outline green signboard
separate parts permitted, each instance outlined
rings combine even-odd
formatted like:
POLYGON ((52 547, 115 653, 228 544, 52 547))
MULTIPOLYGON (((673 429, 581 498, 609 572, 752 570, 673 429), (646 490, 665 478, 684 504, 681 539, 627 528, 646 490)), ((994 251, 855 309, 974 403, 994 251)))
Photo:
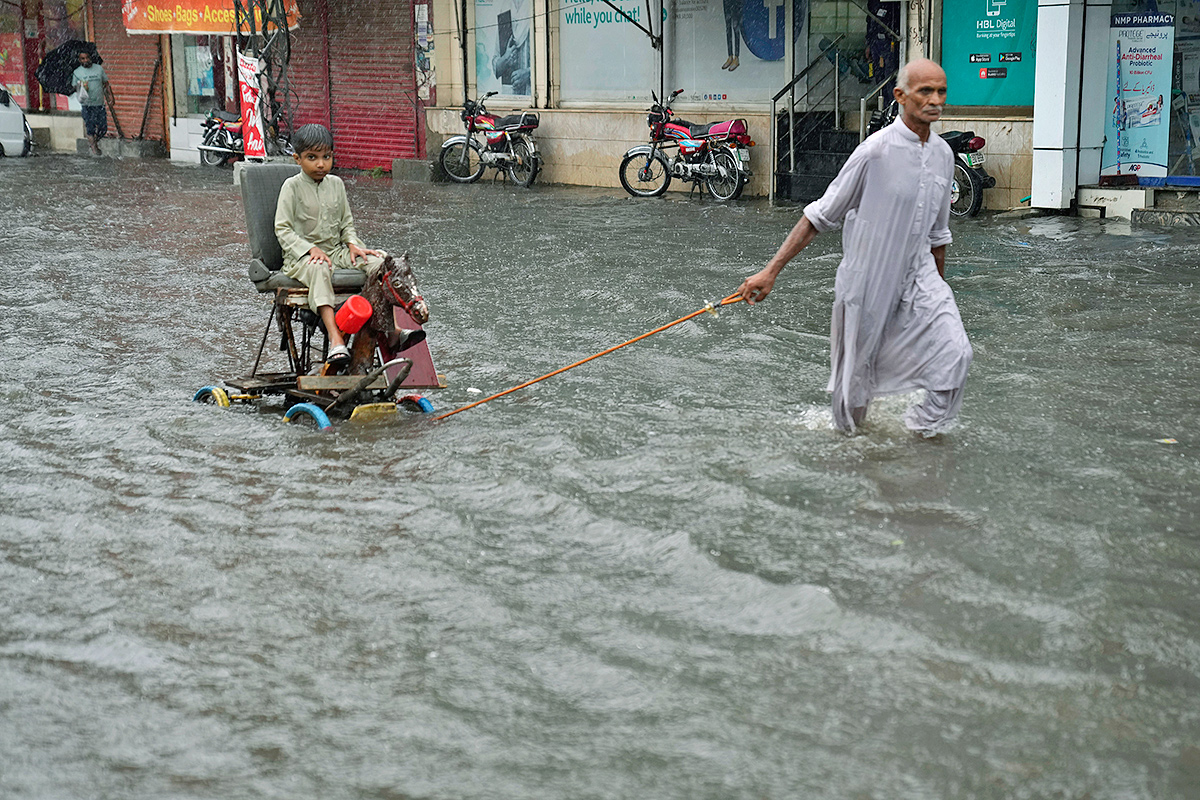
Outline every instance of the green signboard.
POLYGON ((948 77, 948 103, 954 105, 989 106, 1029 106, 1033 104, 1038 0, 956 0, 943 5, 943 46, 942 65, 948 77))

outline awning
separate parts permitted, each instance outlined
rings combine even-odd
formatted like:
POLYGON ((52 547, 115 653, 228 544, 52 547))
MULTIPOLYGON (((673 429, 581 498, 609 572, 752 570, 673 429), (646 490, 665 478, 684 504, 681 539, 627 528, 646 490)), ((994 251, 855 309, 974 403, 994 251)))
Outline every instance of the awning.
MULTIPOLYGON (((203 35, 232 35, 237 32, 236 17, 233 0, 154 0, 123 0, 123 17, 126 30, 130 34, 180 34, 203 35)), ((286 0, 285 6, 290 29, 297 28, 300 16, 296 0, 286 0)), ((260 21, 254 28, 262 30, 260 21)))

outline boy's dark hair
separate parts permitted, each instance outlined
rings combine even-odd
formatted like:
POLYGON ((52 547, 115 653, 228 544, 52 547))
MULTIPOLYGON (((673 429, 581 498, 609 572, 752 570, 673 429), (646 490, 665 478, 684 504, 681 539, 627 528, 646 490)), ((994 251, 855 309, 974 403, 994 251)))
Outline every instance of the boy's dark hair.
POLYGON ((333 138, 331 133, 325 126, 318 124, 307 124, 300 127, 292 136, 291 143, 295 153, 301 154, 309 150, 333 150, 333 138))

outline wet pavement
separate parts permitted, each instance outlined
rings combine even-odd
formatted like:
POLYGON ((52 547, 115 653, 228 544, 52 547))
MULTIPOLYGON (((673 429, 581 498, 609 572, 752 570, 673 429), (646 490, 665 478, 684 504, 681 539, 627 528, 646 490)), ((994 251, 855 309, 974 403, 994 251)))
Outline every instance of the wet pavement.
MULTIPOLYGON (((7 798, 1192 798, 1200 796, 1200 463, 1200 234, 1103 220, 979 218, 955 223, 947 270, 976 353, 960 427, 936 441, 914 440, 899 421, 908 397, 878 402, 859 436, 829 430, 827 324, 840 237, 820 236, 762 305, 703 316, 563 375, 439 423, 416 413, 322 433, 280 422, 282 407, 220 409, 189 402, 197 387, 248 372, 268 310, 247 280, 244 223, 230 172, 156 162, 53 157, 0 161, 0 395, 7 409, 0 500, 0 796, 7 798)), ((409 184, 352 175, 347 188, 367 244, 410 252, 431 311, 430 348, 450 386, 429 396, 442 412, 601 351, 726 295, 773 252, 800 210, 750 201, 724 206, 685 196, 635 201, 614 190, 409 184)))

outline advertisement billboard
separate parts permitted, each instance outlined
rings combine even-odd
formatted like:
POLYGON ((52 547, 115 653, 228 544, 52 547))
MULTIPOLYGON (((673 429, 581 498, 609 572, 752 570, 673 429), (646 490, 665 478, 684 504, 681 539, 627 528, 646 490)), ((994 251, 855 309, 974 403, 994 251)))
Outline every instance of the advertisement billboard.
POLYGON ((954 4, 954 14, 943 13, 943 45, 942 66, 948 76, 948 104, 980 106, 1033 106, 1037 15, 1038 0, 964 0, 954 4))
POLYGON ((1136 175, 1140 180, 1166 177, 1168 170, 1169 126, 1174 36, 1174 16, 1167 14, 1116 14, 1111 17, 1109 70, 1106 94, 1108 109, 1105 120, 1105 138, 1101 159, 1101 175, 1136 175))
POLYGON ((492 91, 507 96, 529 97, 531 92, 530 23, 532 16, 532 0, 475 0, 476 76, 479 96, 492 91))
POLYGON ((14 100, 23 108, 27 108, 27 98, 25 82, 25 66, 23 52, 22 39, 19 33, 0 33, 0 84, 5 84, 14 100))
POLYGON ((797 69, 807 63, 805 36, 808 0, 668 0, 665 9, 655 1, 650 7, 664 19, 648 26, 645 0, 613 0, 613 4, 629 15, 627 19, 599 0, 564 0, 560 13, 560 72, 563 96, 565 100, 646 101, 659 87, 659 53, 639 25, 651 28, 657 34, 665 28, 666 91, 684 88, 683 101, 761 104, 787 83, 787 21, 790 14, 797 69))
MULTIPOLYGON (((560 14, 560 76, 563 98, 567 100, 636 101, 649 102, 651 90, 658 91, 659 52, 651 46, 650 36, 637 25, 652 29, 656 34, 662 31, 661 21, 647 20, 646 5, 635 0, 613 0, 613 4, 630 16, 628 20, 598 0, 562 0, 560 14), (599 70, 596 64, 602 61, 605 67, 599 70)), ((660 0, 654 0, 651 8, 660 8, 660 0)))

